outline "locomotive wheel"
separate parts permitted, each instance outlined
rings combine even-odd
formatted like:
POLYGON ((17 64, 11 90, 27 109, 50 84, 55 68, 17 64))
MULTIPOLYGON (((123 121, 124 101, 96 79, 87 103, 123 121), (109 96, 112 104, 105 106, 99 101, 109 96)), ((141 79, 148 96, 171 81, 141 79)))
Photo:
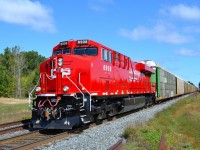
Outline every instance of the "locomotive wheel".
POLYGON ((103 121, 99 119, 98 118, 95 122, 96 125, 98 125, 102 124, 103 121))
POLYGON ((107 112, 107 119, 108 121, 112 121, 113 119, 113 112, 111 111, 109 112, 107 112))

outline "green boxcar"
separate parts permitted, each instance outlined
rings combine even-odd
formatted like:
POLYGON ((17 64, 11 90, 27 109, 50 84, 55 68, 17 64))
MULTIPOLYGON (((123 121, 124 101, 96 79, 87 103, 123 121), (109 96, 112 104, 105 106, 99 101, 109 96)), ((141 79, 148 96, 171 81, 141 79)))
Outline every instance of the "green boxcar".
POLYGON ((177 80, 176 76, 172 74, 166 70, 159 66, 153 61, 149 60, 144 60, 146 61, 140 61, 143 63, 151 67, 155 70, 155 72, 151 77, 151 82, 156 82, 156 91, 157 89, 156 96, 156 100, 159 100, 176 96, 177 92, 177 80))
POLYGON ((156 84, 157 89, 156 100, 157 100, 173 97, 176 95, 177 87, 176 89, 177 84, 176 77, 172 74, 164 69, 158 66, 156 68, 156 80, 157 86, 156 84))
POLYGON ((153 73, 151 76, 151 82, 157 83, 156 84, 156 92, 157 90, 156 94, 156 98, 160 97, 160 69, 157 67, 153 69, 155 69, 154 75, 153 73))
POLYGON ((196 86, 189 84, 191 83, 186 82, 182 79, 174 75, 168 71, 164 69, 155 63, 154 61, 150 60, 144 60, 140 62, 143 63, 147 65, 155 70, 155 73, 151 75, 151 82, 156 83, 156 101, 158 101, 164 99, 169 98, 180 95, 192 92, 197 91, 197 87, 194 87, 196 86))

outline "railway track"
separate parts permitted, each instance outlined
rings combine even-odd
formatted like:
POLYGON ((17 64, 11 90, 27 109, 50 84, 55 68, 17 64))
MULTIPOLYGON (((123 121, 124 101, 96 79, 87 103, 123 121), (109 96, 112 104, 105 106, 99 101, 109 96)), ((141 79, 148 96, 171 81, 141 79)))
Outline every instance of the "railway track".
POLYGON ((24 129, 30 129, 32 126, 31 120, 29 119, 26 120, 13 122, 9 123, 3 124, 0 125, 0 135, 1 135, 17 131, 24 129))
POLYGON ((70 135, 70 133, 66 131, 58 130, 38 130, 25 134, 21 135, 7 139, 3 140, 0 141, 0 149, 6 150, 17 149, 33 149, 35 147, 40 146, 45 143, 52 142, 52 139, 55 140, 61 139, 70 135))

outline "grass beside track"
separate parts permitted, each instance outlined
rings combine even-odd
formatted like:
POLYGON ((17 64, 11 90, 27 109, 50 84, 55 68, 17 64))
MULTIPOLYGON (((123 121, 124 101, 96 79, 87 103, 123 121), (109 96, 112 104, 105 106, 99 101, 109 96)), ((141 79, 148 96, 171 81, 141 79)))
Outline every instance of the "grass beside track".
POLYGON ((31 111, 29 109, 28 100, 24 100, 9 98, 0 98, 0 124, 7 123, 11 122, 16 121, 27 119, 29 119, 31 116, 31 111))
POLYGON ((168 148, 172 147, 175 149, 183 149, 192 150, 200 148, 200 126, 199 128, 200 122, 200 93, 196 93, 180 101, 172 106, 161 112, 157 114, 157 116, 145 125, 131 126, 126 129, 123 136, 127 139, 127 143, 123 146, 125 150, 144 150, 149 149, 154 150, 158 148, 163 131, 166 137, 168 148))

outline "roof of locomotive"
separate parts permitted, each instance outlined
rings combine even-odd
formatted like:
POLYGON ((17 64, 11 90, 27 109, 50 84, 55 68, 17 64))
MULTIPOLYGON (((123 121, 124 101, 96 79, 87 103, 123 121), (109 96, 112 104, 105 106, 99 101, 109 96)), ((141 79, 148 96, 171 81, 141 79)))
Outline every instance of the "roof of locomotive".
POLYGON ((154 71, 151 66, 144 64, 146 63, 134 62, 132 61, 131 58, 112 49, 104 45, 92 40, 88 39, 84 39, 80 40, 73 40, 63 41, 56 45, 53 49, 53 51, 59 49, 60 47, 68 45, 73 48, 74 47, 78 46, 77 45, 81 46, 85 46, 90 45, 99 46, 106 49, 107 50, 112 51, 121 55, 119 56, 121 57, 125 56, 126 57, 133 63, 137 64, 136 67, 137 65, 137 69, 150 72, 154 72, 154 71))
POLYGON ((66 45, 71 45, 69 46, 75 47, 77 45, 98 45, 106 49, 117 53, 124 56, 129 58, 131 61, 130 57, 126 56, 127 55, 122 54, 119 52, 115 50, 113 50, 113 49, 106 46, 95 41, 88 39, 86 39, 76 40, 71 39, 67 41, 63 41, 56 45, 53 49, 53 51, 59 49, 61 45, 62 46, 64 46, 60 44, 67 43, 66 45), (78 42, 81 41, 80 43, 78 42), (81 43, 83 44, 80 44, 81 43))

